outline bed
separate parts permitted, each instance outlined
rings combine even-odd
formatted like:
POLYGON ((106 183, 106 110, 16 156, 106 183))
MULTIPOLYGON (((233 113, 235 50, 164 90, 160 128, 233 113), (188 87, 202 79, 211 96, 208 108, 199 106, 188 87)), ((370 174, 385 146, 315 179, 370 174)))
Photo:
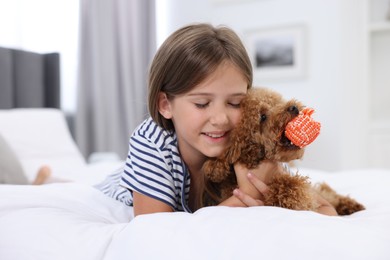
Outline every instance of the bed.
POLYGON ((306 211, 295 211, 272 207, 240 208, 216 207, 203 208, 194 213, 160 213, 134 217, 132 209, 104 195, 92 186, 101 181, 109 174, 121 167, 123 161, 102 161, 91 164, 85 161, 71 137, 63 114, 60 110, 51 108, 0 110, 0 133, 13 151, 28 179, 32 179, 38 166, 46 163, 52 167, 54 176, 70 182, 57 182, 40 186, 7 184, 0 185, 0 259, 182 259, 384 259, 390 259, 390 189, 390 171, 381 169, 368 169, 334 172, 328 172, 310 169, 300 169, 301 174, 309 175, 313 182, 326 181, 341 193, 350 195, 365 205, 368 209, 345 217, 329 217, 306 211))
POLYGON ((122 167, 124 162, 120 160, 97 160, 93 163, 87 162, 78 149, 70 133, 64 113, 58 109, 58 77, 53 77, 58 71, 58 57, 54 54, 51 66, 42 66, 42 56, 23 52, 18 55, 26 54, 21 69, 31 62, 38 63, 42 70, 27 69, 26 73, 38 73, 35 94, 26 99, 25 93, 30 93, 32 80, 25 80, 26 85, 17 86, 9 85, 16 76, 11 76, 9 66, 15 69, 14 63, 6 62, 13 58, 15 52, 0 48, 0 95, 0 154, 0 194, 0 260, 51 259, 83 259, 274 259, 298 259, 302 260, 323 259, 363 259, 390 260, 390 171, 382 169, 367 169, 333 172, 310 169, 299 169, 301 174, 308 175, 313 182, 326 181, 341 194, 349 194, 366 206, 366 210, 344 217, 329 217, 306 211, 295 211, 272 207, 237 208, 219 207, 204 208, 192 214, 179 212, 173 213, 160 213, 134 217, 132 209, 104 195, 93 187, 108 175, 122 167), (30 185, 41 165, 49 165, 52 170, 52 183, 38 186, 30 185), (3 75, 9 76, 7 81, 3 75))

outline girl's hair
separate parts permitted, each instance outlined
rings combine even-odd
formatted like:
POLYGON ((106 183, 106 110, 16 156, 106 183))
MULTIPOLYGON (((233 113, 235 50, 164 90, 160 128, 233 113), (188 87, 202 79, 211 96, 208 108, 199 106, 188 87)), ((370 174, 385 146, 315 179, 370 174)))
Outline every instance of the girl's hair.
POLYGON ((185 93, 189 91, 212 74, 223 61, 229 61, 242 71, 243 76, 246 78, 248 88, 251 88, 253 77, 251 63, 245 48, 239 37, 234 31, 227 27, 214 27, 209 24, 192 24, 184 27, 178 30, 168 37, 158 50, 151 64, 149 75, 149 85, 148 104, 149 112, 154 121, 166 130, 174 130, 172 121, 166 119, 159 113, 158 102, 159 93, 164 91, 169 99, 177 95, 185 93))

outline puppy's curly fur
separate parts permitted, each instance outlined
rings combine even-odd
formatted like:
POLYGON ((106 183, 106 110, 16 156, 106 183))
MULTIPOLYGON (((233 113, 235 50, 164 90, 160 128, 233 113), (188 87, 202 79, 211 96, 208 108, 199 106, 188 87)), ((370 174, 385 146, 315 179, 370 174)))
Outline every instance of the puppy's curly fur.
MULTIPOLYGON (((252 88, 242 103, 242 117, 240 122, 232 132, 230 143, 223 154, 219 157, 208 160, 203 167, 205 175, 205 189, 202 200, 202 206, 216 205, 231 196, 232 192, 237 186, 237 180, 233 168, 234 163, 241 163, 250 169, 255 167, 264 160, 283 162, 289 162, 303 157, 304 149, 294 145, 284 134, 287 123, 297 116, 304 107, 302 103, 296 100, 286 100, 277 92, 264 88, 252 88)), ((339 195, 326 184, 312 186, 308 178, 297 174, 291 175, 282 170, 273 174, 271 180, 267 183, 269 191, 264 198, 265 205, 276 206, 298 210, 315 210, 318 206, 315 199, 316 193, 323 195, 336 209, 339 215, 351 214, 364 208, 364 206, 349 197, 339 195)))

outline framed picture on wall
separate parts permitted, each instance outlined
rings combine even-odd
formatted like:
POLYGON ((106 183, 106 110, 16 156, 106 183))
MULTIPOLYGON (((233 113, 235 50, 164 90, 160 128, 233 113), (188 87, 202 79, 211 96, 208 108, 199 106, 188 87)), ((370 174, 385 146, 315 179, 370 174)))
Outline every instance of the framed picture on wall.
POLYGON ((295 25, 291 26, 268 28, 252 30, 245 33, 246 46, 252 62, 254 71, 254 78, 261 80, 276 79, 297 78, 305 76, 307 50, 306 41, 306 30, 304 25, 295 25))

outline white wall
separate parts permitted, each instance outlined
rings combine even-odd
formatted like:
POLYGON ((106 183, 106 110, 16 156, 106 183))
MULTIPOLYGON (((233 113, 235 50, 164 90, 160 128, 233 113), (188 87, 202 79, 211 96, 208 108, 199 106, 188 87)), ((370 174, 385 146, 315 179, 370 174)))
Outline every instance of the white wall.
POLYGON ((78 37, 78 0, 11 0, 0 0, 0 46, 13 48, 17 48, 40 53, 59 52, 61 61, 61 103, 62 109, 68 112, 74 112, 76 108, 77 53, 78 37))
POLYGON ((296 79, 272 80, 260 80, 255 78, 255 85, 268 86, 283 93, 287 97, 294 97, 315 108, 316 112, 315 116, 322 124, 322 132, 318 139, 308 147, 303 161, 298 163, 303 166, 332 170, 362 167, 366 165, 364 153, 360 152, 365 148, 365 143, 361 138, 364 132, 365 116, 364 106, 360 106, 361 111, 356 115, 357 106, 364 101, 364 90, 360 81, 364 80, 364 73, 356 74, 362 66, 358 65, 354 66, 353 62, 361 62, 361 59, 354 58, 355 54, 362 51, 361 46, 357 46, 361 36, 360 32, 353 29, 361 25, 356 21, 362 21, 359 1, 347 0, 293 0, 248 0, 244 1, 202 0, 157 0, 161 6, 165 4, 166 16, 160 15, 158 23, 164 27, 165 37, 178 28, 188 23, 197 22, 210 22, 214 24, 225 24, 235 29, 245 42, 247 31, 301 24, 306 28, 306 51, 307 66, 305 77, 296 79), (353 90, 361 88, 361 92, 353 90))
MULTIPOLYGON (((281 92, 287 97, 294 97, 315 108, 316 112, 315 116, 322 124, 322 132, 318 139, 308 147, 304 160, 300 164, 304 166, 330 170, 356 168, 366 166, 366 139, 362 138, 366 130, 368 110, 365 98, 368 94, 364 87, 366 71, 362 70, 362 52, 365 48, 361 33, 363 26, 362 11, 366 6, 362 6, 363 0, 240 0, 156 0, 157 8, 158 43, 162 42, 171 32, 186 24, 194 22, 210 22, 214 24, 225 24, 231 27, 245 40, 248 31, 287 26, 294 24, 302 24, 306 29, 306 50, 307 68, 304 78, 281 80, 260 80, 255 78, 255 84, 271 87, 281 92)), ((76 108, 77 55, 78 19, 78 0, 72 0, 12 0, 0 0, 0 45, 40 52, 58 51, 61 55, 61 80, 62 88, 61 99, 63 110, 73 112, 76 108)))

